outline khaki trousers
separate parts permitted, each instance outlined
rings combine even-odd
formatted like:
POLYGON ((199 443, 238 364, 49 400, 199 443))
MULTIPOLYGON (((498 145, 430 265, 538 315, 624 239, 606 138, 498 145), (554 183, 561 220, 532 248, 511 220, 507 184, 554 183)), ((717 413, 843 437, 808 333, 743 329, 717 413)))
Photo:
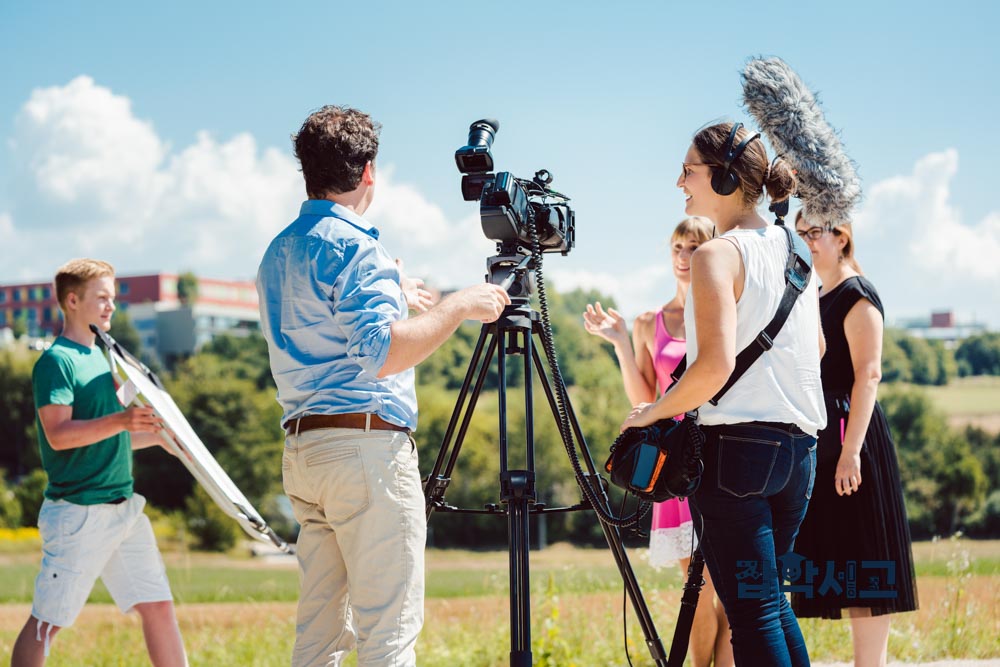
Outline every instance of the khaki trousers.
POLYGON ((292 667, 339 666, 350 651, 357 647, 359 667, 409 667, 416 664, 414 648, 423 620, 426 519, 415 445, 406 432, 331 428, 287 436, 283 457, 283 484, 301 528, 297 544, 301 588, 297 616, 296 638, 292 667))

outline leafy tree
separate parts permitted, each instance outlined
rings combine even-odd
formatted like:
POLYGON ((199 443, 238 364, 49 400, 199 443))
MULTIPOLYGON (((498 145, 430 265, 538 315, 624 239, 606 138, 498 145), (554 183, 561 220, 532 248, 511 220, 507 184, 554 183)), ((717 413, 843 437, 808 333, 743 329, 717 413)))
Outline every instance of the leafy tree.
POLYGON ((942 412, 932 405, 925 393, 917 389, 895 389, 884 393, 881 401, 899 453, 901 473, 912 532, 917 537, 952 534, 957 530, 961 522, 979 507, 985 497, 987 482, 982 463, 975 455, 968 441, 959 433, 949 428, 942 412))
POLYGON ((926 339, 910 336, 903 336, 898 340, 898 344, 909 360, 911 372, 911 381, 916 384, 925 385, 936 384, 941 372, 938 357, 926 339))
POLYGON ((14 476, 19 476, 40 465, 36 434, 34 401, 32 391, 31 372, 39 353, 15 346, 0 350, 0 441, 3 445, 0 449, 0 468, 5 468, 14 476))
POLYGON ((958 362, 967 373, 973 375, 1000 375, 1000 332, 991 332, 965 338, 955 351, 955 357, 958 362))
POLYGON ((885 387, 880 393, 879 399, 891 429, 897 449, 903 452, 920 452, 928 441, 940 441, 947 432, 947 426, 942 414, 936 411, 925 392, 915 388, 907 388, 885 387))
POLYGON ((912 377, 909 360, 906 353, 900 345, 899 341, 906 336, 900 329, 885 329, 885 334, 883 338, 882 365, 882 380, 887 383, 896 382, 909 382, 912 377))
POLYGON ((973 455, 968 442, 960 437, 957 433, 951 431, 940 449, 932 450, 929 465, 933 468, 932 479, 937 482, 939 492, 943 498, 941 510, 936 516, 936 527, 944 534, 953 534, 959 529, 962 519, 973 513, 985 500, 987 489, 987 480, 980 461, 973 455))
POLYGON ((183 304, 193 303, 198 300, 199 292, 199 282, 197 276, 192 272, 189 271, 181 273, 178 277, 177 286, 177 292, 178 298, 183 304))
POLYGON ((23 311, 16 317, 15 317, 11 325, 12 332, 15 339, 19 340, 28 333, 28 324, 26 315, 23 311))
POLYGON ((968 442, 973 454, 981 463, 990 489, 1000 489, 1000 433, 990 433, 978 426, 966 426, 962 433, 963 438, 968 442))
POLYGON ((968 534, 975 537, 990 538, 996 538, 1000 533, 1000 489, 995 489, 987 498, 985 502, 979 510, 968 519, 967 528, 968 534))
POLYGON ((32 527, 37 526, 37 519, 44 497, 44 492, 48 483, 47 473, 40 467, 35 469, 20 479, 14 489, 14 493, 21 508, 21 526, 32 527))
POLYGON ((251 331, 249 335, 241 336, 223 334, 216 336, 201 348, 200 353, 226 360, 233 376, 240 379, 250 379, 258 389, 275 389, 275 384, 271 374, 266 340, 259 331, 251 331))
POLYGON ((21 522, 22 510, 14 491, 6 482, 4 472, 0 469, 0 528, 15 528, 19 527, 21 522))
POLYGON ((208 551, 227 551, 235 546, 241 530, 236 522, 222 511, 210 497, 204 489, 199 486, 195 489, 193 494, 187 498, 185 505, 188 530, 195 536, 195 548, 208 551))
POLYGON ((940 386, 946 385, 950 380, 958 375, 957 364, 953 352, 944 345, 943 341, 937 340, 928 341, 931 348, 935 355, 937 362, 936 364, 938 371, 933 383, 940 386))
POLYGON ((952 352, 945 347, 942 341, 924 339, 908 335, 904 330, 890 328, 885 331, 882 354, 882 373, 884 382, 911 382, 924 385, 943 385, 958 374, 958 365, 952 352))

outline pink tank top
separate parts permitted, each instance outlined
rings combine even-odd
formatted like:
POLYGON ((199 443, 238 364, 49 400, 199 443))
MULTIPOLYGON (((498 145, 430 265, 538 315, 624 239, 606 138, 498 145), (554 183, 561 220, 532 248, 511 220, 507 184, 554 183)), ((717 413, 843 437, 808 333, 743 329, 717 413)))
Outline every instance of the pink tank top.
POLYGON ((661 310, 656 317, 653 363, 659 391, 661 395, 672 385, 670 374, 676 367, 686 352, 686 340, 672 337, 666 329, 661 310))

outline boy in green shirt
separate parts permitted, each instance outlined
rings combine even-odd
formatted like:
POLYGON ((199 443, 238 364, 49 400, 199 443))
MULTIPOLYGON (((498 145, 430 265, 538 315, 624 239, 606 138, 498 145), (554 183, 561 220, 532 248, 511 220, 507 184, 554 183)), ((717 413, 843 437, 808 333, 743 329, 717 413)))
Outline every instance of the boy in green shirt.
POLYGON ((42 567, 36 581, 31 615, 14 644, 11 667, 35 667, 45 664, 52 636, 75 621, 99 575, 123 613, 135 609, 141 617, 146 646, 154 667, 180 667, 188 665, 165 572, 148 517, 142 512, 146 500, 133 492, 132 449, 164 444, 158 434, 164 426, 149 407, 124 408, 119 401, 107 361, 96 345, 90 324, 108 331, 115 306, 114 269, 104 261, 78 258, 62 266, 55 277, 55 289, 64 317, 63 332, 33 367, 33 386, 42 463, 50 479, 37 522, 43 543, 42 567))

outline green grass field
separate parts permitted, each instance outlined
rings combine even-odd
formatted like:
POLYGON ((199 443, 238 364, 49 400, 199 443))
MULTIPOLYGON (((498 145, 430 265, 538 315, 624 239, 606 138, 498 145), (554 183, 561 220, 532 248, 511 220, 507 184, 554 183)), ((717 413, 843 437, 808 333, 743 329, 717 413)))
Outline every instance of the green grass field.
MULTIPOLYGON (((297 577, 293 562, 277 563, 244 557, 190 553, 165 554, 178 605, 178 613, 192 665, 286 665, 293 637, 297 577)), ((996 637, 1000 635, 1000 541, 943 540, 915 544, 921 610, 895 617, 889 646, 892 659, 911 661, 998 657, 996 637)), ((531 556, 533 654, 536 665, 625 665, 622 647, 622 585, 609 551, 557 545, 531 556)), ((427 560, 427 620, 419 643, 420 665, 502 665, 508 662, 507 552, 429 551, 427 560)), ((99 584, 77 624, 61 633, 49 665, 56 667, 146 664, 138 620, 118 613, 99 584)), ((0 664, 6 664, 15 634, 30 611, 31 586, 36 572, 37 552, 0 555, 0 664)), ((661 637, 668 645, 675 621, 682 577, 676 567, 657 571, 643 561, 643 550, 634 550, 630 556, 661 637)), ((847 623, 808 619, 802 623, 814 661, 847 661, 850 643, 847 623)), ((634 664, 649 664, 639 627, 630 609, 628 639, 634 664)))
POLYGON ((1000 432, 1000 376, 977 376, 953 379, 947 386, 921 386, 915 387, 926 393, 935 405, 947 415, 949 423, 958 427, 969 425, 978 426, 990 432, 1000 432))
MULTIPOLYGON (((294 602, 298 595, 298 580, 292 557, 285 564, 261 563, 252 559, 213 554, 173 554, 165 554, 170 581, 178 604, 294 602)), ((449 599, 506 595, 508 583, 507 553, 494 551, 432 550, 427 550, 427 599, 449 599)), ((613 592, 622 589, 618 572, 608 551, 556 545, 546 550, 532 553, 531 574, 533 594, 540 595, 552 586, 563 595, 613 592)), ((953 569, 957 550, 969 553, 968 575, 1000 579, 1000 541, 941 541, 917 543, 914 548, 918 577, 947 578, 953 569)), ((3 582, 0 592, 0 604, 30 603, 38 556, 24 554, 0 560, 3 582)), ((657 570, 644 563, 643 550, 635 550, 632 557, 632 565, 642 586, 651 590, 682 586, 681 574, 677 567, 657 570)), ((89 599, 90 603, 109 603, 113 601, 99 581, 89 599)))
POLYGON ((1000 376, 976 376, 972 377, 953 379, 948 385, 923 387, 935 404, 951 416, 1000 414, 1000 376))

